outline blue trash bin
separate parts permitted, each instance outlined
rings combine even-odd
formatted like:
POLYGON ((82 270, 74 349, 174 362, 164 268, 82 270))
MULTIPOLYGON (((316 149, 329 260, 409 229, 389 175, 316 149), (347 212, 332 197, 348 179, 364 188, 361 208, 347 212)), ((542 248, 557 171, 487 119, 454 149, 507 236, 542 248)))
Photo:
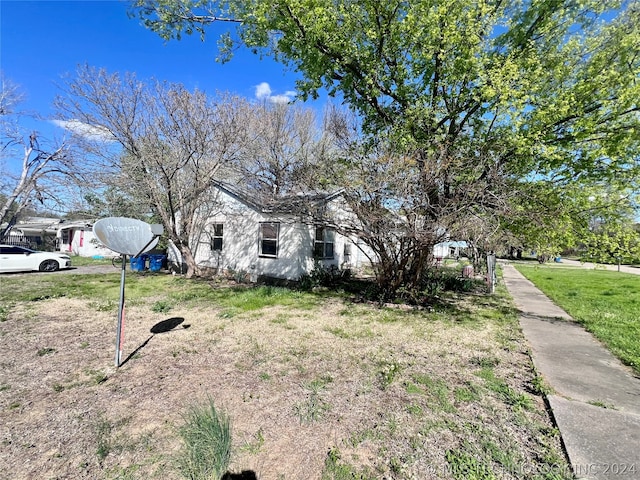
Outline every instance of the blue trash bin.
POLYGON ((149 270, 153 272, 157 272, 161 270, 164 262, 166 258, 166 256, 161 254, 153 254, 149 255, 149 270))
POLYGON ((131 257, 130 262, 132 272, 133 271, 143 271, 146 269, 146 265, 147 255, 141 255, 137 257, 131 257))

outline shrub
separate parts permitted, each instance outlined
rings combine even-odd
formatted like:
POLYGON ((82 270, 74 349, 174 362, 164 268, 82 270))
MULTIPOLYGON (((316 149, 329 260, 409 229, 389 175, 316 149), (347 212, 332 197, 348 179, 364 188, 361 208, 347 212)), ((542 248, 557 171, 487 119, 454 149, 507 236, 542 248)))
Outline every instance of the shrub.
POLYGON ((315 260, 313 270, 308 274, 302 275, 298 280, 299 287, 303 290, 310 290, 316 287, 333 287, 350 277, 350 270, 342 270, 334 265, 327 267, 321 265, 319 261, 315 260))

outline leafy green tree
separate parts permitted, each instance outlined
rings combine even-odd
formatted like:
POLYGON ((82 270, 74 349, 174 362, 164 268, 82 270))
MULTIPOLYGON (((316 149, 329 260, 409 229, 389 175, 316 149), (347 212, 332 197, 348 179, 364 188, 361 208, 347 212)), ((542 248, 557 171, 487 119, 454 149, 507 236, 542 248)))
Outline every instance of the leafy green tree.
POLYGON ((302 98, 315 97, 321 88, 342 96, 361 116, 369 132, 393 131, 401 147, 412 147, 419 161, 429 156, 444 159, 473 153, 475 157, 491 154, 496 164, 517 163, 521 173, 550 172, 562 175, 621 173, 630 164, 637 168, 638 86, 640 10, 637 2, 585 0, 544 0, 537 2, 498 2, 491 0, 432 0, 412 1, 386 0, 342 1, 280 1, 140 0, 133 2, 132 12, 139 15, 148 27, 168 39, 195 32, 205 35, 207 26, 226 19, 238 21, 235 33, 225 33, 221 39, 221 59, 229 60, 237 42, 273 57, 303 74, 297 85, 302 98), (605 15, 616 17, 607 22, 605 15))
POLYGON ((528 182, 526 190, 522 189, 514 207, 514 215, 510 218, 505 217, 502 221, 502 230, 509 233, 509 245, 521 250, 536 252, 540 260, 550 259, 566 251, 584 252, 591 249, 591 255, 595 255, 593 248, 595 238, 614 225, 625 229, 632 228, 635 214, 635 194, 629 188, 611 183, 587 186, 580 183, 566 184, 560 189, 545 181, 528 182))
POLYGON ((600 226, 587 238, 586 245, 586 250, 583 257, 586 260, 599 263, 621 263, 628 264, 637 263, 640 259, 640 234, 629 224, 611 222, 600 226))
MULTIPOLYGON (((389 230, 412 242, 396 265, 422 265, 442 229, 459 238, 472 220, 493 221, 523 213, 516 199, 531 181, 548 181, 548 188, 561 192, 568 183, 617 180, 637 187, 640 165, 639 140, 640 7, 636 1, 554 0, 500 2, 493 0, 364 0, 358 1, 296 0, 270 1, 140 0, 133 2, 132 13, 139 16, 148 27, 167 39, 197 32, 204 36, 212 24, 222 21, 237 22, 220 40, 220 60, 229 60, 238 43, 264 55, 270 55, 302 75, 296 86, 302 99, 316 97, 322 88, 342 99, 362 119, 362 142, 382 143, 390 166, 367 170, 380 173, 370 184, 384 185, 389 172, 403 172, 396 177, 403 186, 402 175, 410 179, 410 192, 386 190, 385 198, 375 198, 376 218, 394 218, 395 228, 389 230), (411 214, 392 208, 404 203, 411 197, 411 214)), ((418 284, 419 268, 401 273, 403 284, 418 284)), ((349 175, 337 180, 349 189, 349 175)), ((553 207, 532 212, 539 216, 553 207)), ((357 182, 350 191, 360 195, 357 182)))

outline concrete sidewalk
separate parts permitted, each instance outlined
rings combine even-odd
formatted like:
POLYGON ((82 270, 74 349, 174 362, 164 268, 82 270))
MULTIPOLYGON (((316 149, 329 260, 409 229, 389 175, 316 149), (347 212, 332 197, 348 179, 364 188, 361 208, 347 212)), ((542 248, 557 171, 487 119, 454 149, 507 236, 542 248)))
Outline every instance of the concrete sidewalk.
POLYGON ((503 276, 506 287, 520 311, 520 323, 525 337, 531 349, 535 367, 553 391, 548 400, 576 477, 582 479, 604 479, 633 480, 640 479, 640 379, 624 366, 589 333, 571 319, 569 315, 553 303, 511 265, 503 265, 503 276))

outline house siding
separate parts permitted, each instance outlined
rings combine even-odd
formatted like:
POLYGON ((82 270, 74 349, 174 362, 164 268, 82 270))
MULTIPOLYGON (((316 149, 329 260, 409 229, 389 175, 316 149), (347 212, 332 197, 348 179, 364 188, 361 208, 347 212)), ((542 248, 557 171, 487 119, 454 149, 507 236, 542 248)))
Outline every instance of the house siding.
MULTIPOLYGON (((218 272, 226 271, 246 274, 252 282, 264 277, 291 280, 296 280, 313 270, 315 263, 313 255, 315 235, 315 225, 301 222, 298 218, 291 215, 265 213, 231 194, 219 189, 210 204, 203 206, 198 214, 198 224, 203 226, 200 232, 190 240, 195 261, 201 267, 210 268, 218 272), (260 227, 261 222, 279 222, 278 252, 276 257, 263 256, 259 255, 260 227), (215 224, 223 224, 222 250, 211 250, 211 244, 215 224)), ((334 239, 334 258, 318 260, 323 267, 344 267, 344 243, 354 243, 349 239, 336 233, 334 239)), ((169 252, 169 260, 180 263, 180 254, 174 246, 169 252)), ((351 262, 359 258, 359 251, 355 244, 351 246, 351 262)))
POLYGON ((85 257, 98 256, 115 256, 117 254, 100 243, 98 241, 92 231, 92 227, 67 227, 59 229, 56 236, 58 244, 57 251, 85 257))

